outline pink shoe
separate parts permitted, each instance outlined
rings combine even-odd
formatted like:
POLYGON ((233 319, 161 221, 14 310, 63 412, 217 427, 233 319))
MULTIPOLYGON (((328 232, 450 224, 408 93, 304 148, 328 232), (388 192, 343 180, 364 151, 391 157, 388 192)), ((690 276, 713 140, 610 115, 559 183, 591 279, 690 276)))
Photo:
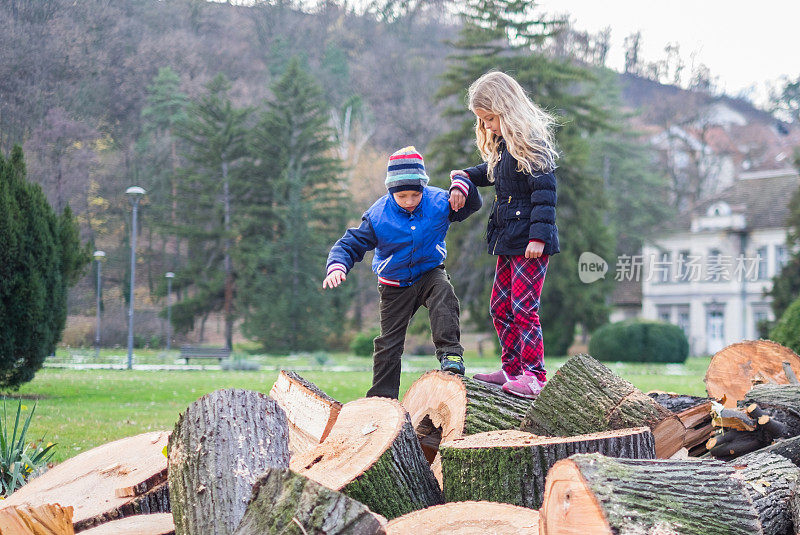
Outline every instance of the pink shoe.
POLYGON ((532 374, 525 373, 506 383, 502 386, 504 391, 515 396, 530 399, 534 399, 538 396, 542 389, 542 386, 536 376, 532 374))
POLYGON ((482 374, 480 373, 473 375, 473 378, 479 381, 500 385, 504 385, 506 383, 515 379, 515 377, 508 374, 502 369, 495 372, 487 374, 482 374))

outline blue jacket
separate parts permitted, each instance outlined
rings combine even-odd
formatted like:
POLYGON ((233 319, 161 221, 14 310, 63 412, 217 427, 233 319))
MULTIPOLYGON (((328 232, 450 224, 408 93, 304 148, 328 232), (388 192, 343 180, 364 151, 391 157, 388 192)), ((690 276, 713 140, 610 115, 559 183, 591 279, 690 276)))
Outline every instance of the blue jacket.
POLYGON ((428 186, 424 188, 421 202, 411 213, 398 205, 390 193, 379 199, 364 213, 359 227, 348 229, 332 248, 327 259, 327 274, 337 269, 348 273, 356 262, 361 261, 367 251, 375 249, 372 268, 381 284, 393 286, 410 286, 428 271, 442 265, 447 255, 445 237, 451 222, 462 221, 481 208, 482 201, 476 187, 467 179, 457 178, 450 189, 457 187, 468 194, 465 206, 456 212, 449 207, 449 193, 439 188, 428 186))
POLYGON ((556 190, 556 178, 553 172, 531 174, 517 170, 517 161, 507 150, 505 142, 501 140, 499 148, 501 152, 500 160, 494 169, 494 182, 489 182, 487 174, 487 162, 464 170, 476 186, 494 186, 496 195, 487 226, 488 252, 495 255, 523 255, 530 240, 544 241, 543 254, 550 255, 560 252, 557 226, 555 222, 557 197, 556 190))

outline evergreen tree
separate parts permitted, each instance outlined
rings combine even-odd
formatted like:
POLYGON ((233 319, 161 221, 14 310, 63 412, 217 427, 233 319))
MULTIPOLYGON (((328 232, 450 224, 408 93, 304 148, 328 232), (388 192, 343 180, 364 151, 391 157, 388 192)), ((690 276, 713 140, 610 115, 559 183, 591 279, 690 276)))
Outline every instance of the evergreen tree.
MULTIPOLYGON (((787 236, 787 250, 792 252, 789 261, 773 279, 772 289, 768 293, 772 298, 771 307, 777 320, 781 318, 787 309, 797 298, 800 293, 800 188, 794 192, 789 202, 789 216, 786 224, 789 229, 787 236)), ((800 156, 796 155, 794 165, 800 171, 800 156)), ((771 327, 765 324, 764 328, 771 327)))
MULTIPOLYGON (((591 100, 595 79, 588 69, 544 56, 539 49, 562 25, 559 21, 542 20, 535 12, 535 2, 514 0, 470 0, 464 9, 462 30, 453 45, 457 49, 438 96, 451 102, 443 117, 453 125, 452 130, 435 140, 432 150, 440 172, 463 168, 481 161, 474 140, 474 117, 464 106, 467 87, 488 70, 500 70, 516 78, 537 104, 557 115, 561 126, 557 129, 557 140, 562 157, 559 161, 557 221, 561 244, 561 253, 551 258, 542 298, 542 320, 546 350, 551 354, 564 354, 573 339, 576 325, 580 324, 590 330, 608 320, 606 298, 610 289, 610 279, 585 285, 578 279, 578 256, 586 250, 607 258, 614 253, 614 243, 603 220, 604 200, 601 170, 591 165, 588 135, 607 127, 608 114, 591 100)), ((480 247, 482 231, 477 228, 479 218, 473 218, 473 223, 461 226, 449 237, 454 282, 465 306, 480 328, 489 328, 488 299, 496 260, 480 247)))
POLYGON ((48 203, 41 187, 27 180, 22 150, 17 145, 9 159, 0 158, 0 388, 14 388, 33 379, 35 372, 41 368, 46 357, 53 352, 65 326, 68 288, 75 283, 90 259, 88 248, 80 245, 77 226, 68 207, 59 217, 48 203))
POLYGON ((185 119, 177 123, 176 134, 186 142, 186 165, 177 171, 176 234, 187 242, 186 264, 176 271, 175 289, 191 288, 190 295, 173 306, 173 323, 177 331, 189 331, 199 318, 203 323, 211 312, 224 311, 226 347, 232 346, 232 329, 236 314, 234 307, 234 291, 235 275, 232 260, 233 239, 235 235, 233 223, 235 203, 232 193, 241 177, 242 162, 245 155, 246 122, 252 110, 235 108, 228 95, 231 83, 222 75, 218 75, 206 86, 207 92, 188 106, 185 119))
POLYGON ((248 337, 258 340, 270 351, 281 350, 316 349, 324 346, 326 336, 342 328, 347 292, 322 292, 321 286, 326 255, 331 245, 341 234, 346 223, 341 161, 334 157, 334 136, 329 124, 329 113, 320 88, 295 58, 272 89, 273 95, 251 133, 248 144, 253 166, 246 174, 254 181, 248 185, 248 209, 241 223, 238 259, 242 266, 240 299, 244 313, 243 331, 248 337))

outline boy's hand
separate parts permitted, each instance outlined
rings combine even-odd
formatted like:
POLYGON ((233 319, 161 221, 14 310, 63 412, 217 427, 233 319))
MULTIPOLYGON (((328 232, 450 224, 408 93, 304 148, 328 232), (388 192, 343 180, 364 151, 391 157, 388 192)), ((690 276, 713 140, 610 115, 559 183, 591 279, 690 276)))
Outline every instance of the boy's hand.
POLYGON ((346 275, 343 271, 336 269, 338 270, 333 271, 324 279, 323 284, 323 288, 333 288, 338 286, 346 280, 346 275))
POLYGON ((528 245, 524 254, 525 258, 537 258, 541 257, 544 247, 544 243, 540 241, 536 240, 537 241, 530 241, 528 245))
POLYGON ((449 201, 451 209, 457 212, 460 209, 465 205, 466 201, 466 197, 461 190, 453 187, 450 191, 449 201))

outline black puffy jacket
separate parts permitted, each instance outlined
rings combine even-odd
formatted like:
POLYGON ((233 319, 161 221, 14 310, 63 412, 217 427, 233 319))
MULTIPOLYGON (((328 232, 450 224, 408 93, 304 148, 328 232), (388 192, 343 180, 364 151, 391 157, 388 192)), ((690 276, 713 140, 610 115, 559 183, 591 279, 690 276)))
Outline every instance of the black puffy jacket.
POLYGON ((503 140, 499 146, 501 157, 494 170, 494 182, 489 182, 487 174, 487 162, 464 170, 475 185, 486 187, 494 185, 496 194, 489 218, 487 229, 488 250, 491 255, 523 255, 530 240, 539 240, 544 242, 543 254, 551 255, 559 252, 558 230, 555 223, 556 189, 556 178, 553 172, 531 174, 517 170, 517 161, 507 150, 503 140))

